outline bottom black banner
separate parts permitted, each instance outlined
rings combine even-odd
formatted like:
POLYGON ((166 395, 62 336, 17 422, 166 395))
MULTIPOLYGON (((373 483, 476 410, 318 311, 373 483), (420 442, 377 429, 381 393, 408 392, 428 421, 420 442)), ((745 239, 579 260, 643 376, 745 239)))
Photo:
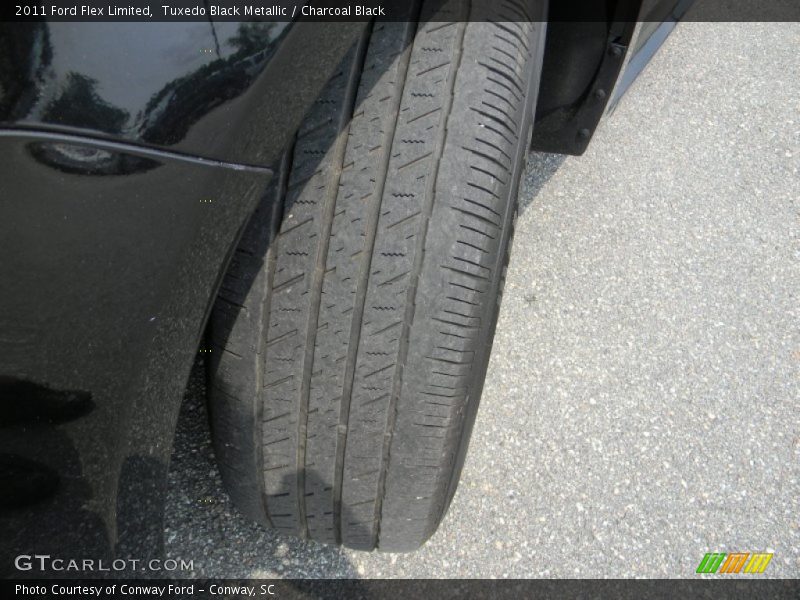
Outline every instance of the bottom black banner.
POLYGON ((528 598, 619 599, 661 598, 758 599, 800 599, 800 580, 751 579, 741 580, 702 579, 692 580, 156 580, 66 579, 62 580, 4 580, 0 589, 3 598, 114 598, 127 599, 150 598, 214 598, 339 599, 428 598, 444 600, 489 598, 493 600, 528 598))

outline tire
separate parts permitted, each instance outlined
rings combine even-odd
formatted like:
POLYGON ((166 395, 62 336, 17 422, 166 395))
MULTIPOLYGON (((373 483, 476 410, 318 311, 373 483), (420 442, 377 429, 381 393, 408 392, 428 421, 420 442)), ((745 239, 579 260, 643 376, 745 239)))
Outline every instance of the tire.
POLYGON ((375 22, 351 51, 312 108, 278 170, 275 181, 247 227, 224 281, 210 321, 209 397, 215 449, 226 487, 241 512, 282 532, 357 549, 415 550, 436 531, 455 492, 481 393, 496 322, 514 218, 518 186, 528 146, 542 54, 543 25, 516 21, 529 2, 507 0, 488 3, 493 22, 467 22, 459 1, 432 9, 423 5, 417 22, 375 22))

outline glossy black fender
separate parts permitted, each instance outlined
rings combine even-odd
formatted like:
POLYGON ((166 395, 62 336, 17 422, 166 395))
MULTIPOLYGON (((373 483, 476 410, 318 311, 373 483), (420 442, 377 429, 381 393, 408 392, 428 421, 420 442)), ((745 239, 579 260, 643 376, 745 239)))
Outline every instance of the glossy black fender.
POLYGON ((0 25, 0 404, 0 573, 21 576, 41 576, 37 571, 16 571, 13 560, 19 554, 90 558, 129 556, 144 559, 157 555, 161 541, 165 478, 180 400, 219 281, 241 231, 270 178, 269 166, 292 138, 299 121, 364 25, 310 23, 241 25, 226 23, 99 24, 43 23, 0 25))
POLYGON ((21 128, 89 136, 241 164, 270 166, 296 129, 307 108, 365 23, 263 22, 44 23, 0 23, 0 128, 21 128))

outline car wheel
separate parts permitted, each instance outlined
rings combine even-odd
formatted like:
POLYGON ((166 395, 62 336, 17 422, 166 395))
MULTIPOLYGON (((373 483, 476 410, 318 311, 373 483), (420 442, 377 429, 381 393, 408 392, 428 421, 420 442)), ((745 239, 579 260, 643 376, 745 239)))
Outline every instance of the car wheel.
POLYGON ((529 2, 487 2, 485 20, 467 22, 459 1, 422 7, 418 22, 375 22, 343 62, 307 116, 236 251, 213 310, 210 325, 209 396, 214 443, 223 478, 230 495, 244 513, 282 532, 364 550, 408 551, 417 548, 436 531, 455 492, 486 374, 512 232, 518 187, 529 142, 543 46, 543 24, 517 21, 529 2))

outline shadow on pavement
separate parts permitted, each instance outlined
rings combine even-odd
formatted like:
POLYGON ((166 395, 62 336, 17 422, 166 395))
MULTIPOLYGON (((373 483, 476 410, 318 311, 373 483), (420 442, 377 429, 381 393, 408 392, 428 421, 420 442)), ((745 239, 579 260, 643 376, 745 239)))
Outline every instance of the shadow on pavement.
POLYGON ((541 190, 555 174, 568 157, 566 155, 545 153, 531 152, 527 159, 526 168, 520 183, 519 204, 519 213, 522 214, 538 195, 541 190))

